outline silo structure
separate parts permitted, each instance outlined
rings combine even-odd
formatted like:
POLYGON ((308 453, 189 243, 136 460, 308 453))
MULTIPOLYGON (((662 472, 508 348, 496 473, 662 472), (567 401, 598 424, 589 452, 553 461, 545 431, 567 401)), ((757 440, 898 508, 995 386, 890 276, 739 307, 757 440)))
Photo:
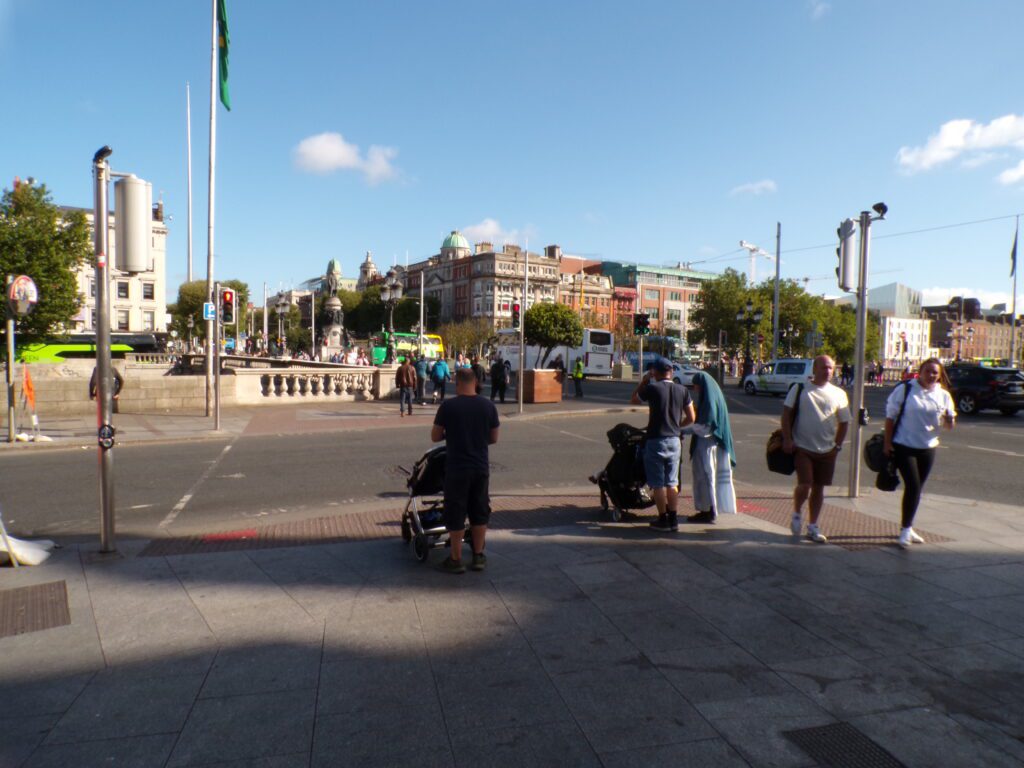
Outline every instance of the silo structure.
POLYGON ((117 179, 114 186, 115 196, 115 243, 114 252, 116 268, 127 273, 145 272, 151 269, 150 247, 152 234, 151 230, 152 206, 152 185, 132 175, 117 179))

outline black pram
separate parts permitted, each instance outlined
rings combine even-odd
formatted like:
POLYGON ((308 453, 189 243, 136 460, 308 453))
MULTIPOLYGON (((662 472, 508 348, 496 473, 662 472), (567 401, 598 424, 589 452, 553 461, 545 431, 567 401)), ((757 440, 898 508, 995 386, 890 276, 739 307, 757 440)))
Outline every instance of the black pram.
POLYGON ((415 555, 422 562, 428 558, 430 549, 447 545, 447 537, 442 542, 441 537, 447 535, 443 517, 443 492, 446 458, 446 447, 442 444, 429 449, 413 466, 406 483, 410 494, 401 519, 401 536, 406 543, 412 541, 415 555))
POLYGON ((655 503, 647 485, 641 452, 645 434, 644 430, 621 422, 606 433, 614 454, 603 470, 591 476, 590 480, 599 486, 602 508, 610 513, 611 520, 618 522, 629 509, 647 509, 655 503))

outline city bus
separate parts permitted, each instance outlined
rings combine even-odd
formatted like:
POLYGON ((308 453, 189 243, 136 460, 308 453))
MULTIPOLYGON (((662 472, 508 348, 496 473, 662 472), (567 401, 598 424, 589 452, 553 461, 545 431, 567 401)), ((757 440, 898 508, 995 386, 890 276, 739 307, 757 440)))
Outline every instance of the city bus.
MULTIPOLYGON (((612 362, 614 351, 614 333, 603 329, 584 328, 582 344, 576 347, 558 346, 553 349, 544 363, 549 369, 557 355, 561 354, 567 373, 571 373, 571 367, 577 358, 583 358, 585 375, 610 376, 612 371, 612 362)), ((519 330, 501 329, 498 333, 497 351, 502 357, 511 372, 517 371, 519 367, 519 330)), ((529 344, 526 348, 526 361, 527 367, 535 368, 541 365, 544 350, 540 347, 529 344)))
MULTIPOLYGON (((96 336, 92 333, 76 333, 65 336, 19 346, 17 357, 22 363, 58 363, 71 359, 96 359, 96 336)), ((123 359, 127 353, 154 353, 164 351, 154 333, 120 333, 112 332, 110 336, 111 354, 112 359, 123 359)))
MULTIPOLYGON (((409 354, 415 354, 420 347, 418 334, 395 332, 394 337, 398 362, 402 360, 409 354)), ((444 357, 444 346, 440 335, 424 333, 422 352, 429 359, 438 359, 444 357)), ((383 364, 386 354, 389 333, 385 331, 371 338, 372 364, 377 365, 383 364)))

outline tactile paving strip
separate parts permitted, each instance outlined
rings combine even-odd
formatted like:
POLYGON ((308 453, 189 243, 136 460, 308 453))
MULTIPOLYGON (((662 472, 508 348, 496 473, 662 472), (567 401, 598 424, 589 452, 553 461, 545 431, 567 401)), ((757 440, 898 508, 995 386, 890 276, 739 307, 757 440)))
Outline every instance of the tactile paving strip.
MULTIPOLYGON (((140 556, 164 556, 362 541, 399 536, 401 508, 389 510, 367 511, 202 535, 152 540, 141 552, 140 556)), ((546 528, 578 524, 596 524, 607 521, 607 514, 600 509, 595 495, 555 495, 533 496, 491 495, 492 515, 490 527, 496 529, 546 528)), ((894 545, 898 531, 896 524, 853 511, 825 505, 822 515, 822 529, 833 543, 848 549, 862 549, 894 545)), ((776 524, 788 530, 791 506, 788 495, 765 495, 739 499, 739 512, 776 524)), ((929 543, 948 540, 919 530, 929 543)), ((688 497, 681 497, 680 508, 687 509, 690 505, 688 497)), ((653 515, 653 508, 639 514, 653 515)))
POLYGON ((44 630, 70 624, 70 614, 65 580, 17 588, 0 591, 0 637, 5 637, 44 630))
POLYGON ((783 735, 815 760, 817 764, 826 768, 906 768, 903 764, 870 738, 848 723, 838 723, 829 725, 783 732, 783 735))

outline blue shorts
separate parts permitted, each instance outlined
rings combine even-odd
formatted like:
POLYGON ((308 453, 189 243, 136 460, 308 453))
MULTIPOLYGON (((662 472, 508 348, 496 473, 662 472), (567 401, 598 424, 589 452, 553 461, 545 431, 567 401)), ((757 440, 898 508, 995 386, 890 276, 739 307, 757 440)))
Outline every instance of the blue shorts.
POLYGON ((644 465, 648 486, 653 489, 672 487, 678 487, 681 449, 681 440, 677 437, 648 439, 644 455, 644 465))

